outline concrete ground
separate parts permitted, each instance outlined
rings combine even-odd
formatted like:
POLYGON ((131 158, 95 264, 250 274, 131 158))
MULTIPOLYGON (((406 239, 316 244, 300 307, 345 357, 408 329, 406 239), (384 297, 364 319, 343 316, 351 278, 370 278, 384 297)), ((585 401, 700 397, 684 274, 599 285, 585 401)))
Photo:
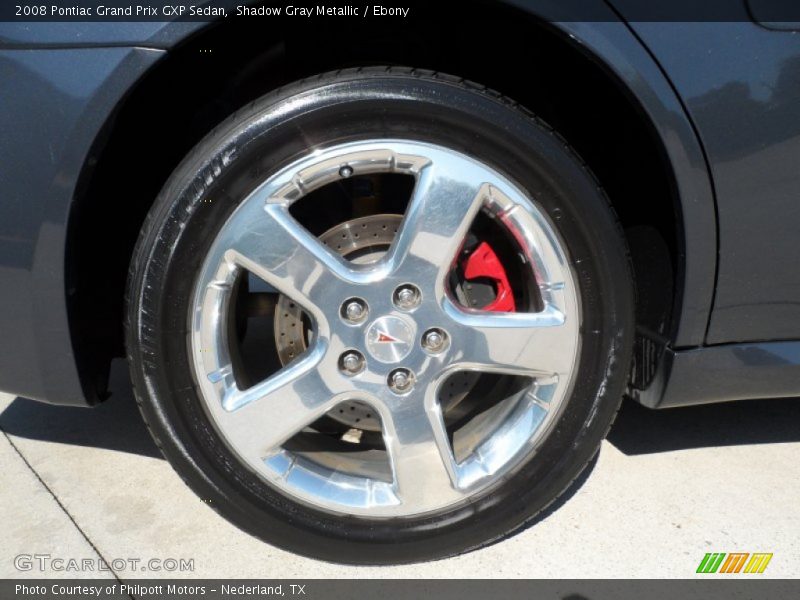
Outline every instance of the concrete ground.
POLYGON ((0 547, 0 577, 75 577, 74 571, 18 571, 13 564, 15 555, 49 554, 50 558, 103 560, 117 567, 114 573, 83 572, 86 577, 245 577, 249 578, 408 577, 544 578, 691 577, 706 552, 772 552, 774 557, 762 577, 800 577, 800 400, 746 402, 653 412, 627 401, 595 462, 558 503, 533 526, 504 541, 457 558, 408 566, 359 568, 319 562, 281 551, 238 530, 197 499, 159 454, 141 422, 122 370, 117 369, 114 397, 95 409, 54 407, 0 393, 0 547), (129 559, 194 559, 194 572, 135 572, 129 567, 129 559))

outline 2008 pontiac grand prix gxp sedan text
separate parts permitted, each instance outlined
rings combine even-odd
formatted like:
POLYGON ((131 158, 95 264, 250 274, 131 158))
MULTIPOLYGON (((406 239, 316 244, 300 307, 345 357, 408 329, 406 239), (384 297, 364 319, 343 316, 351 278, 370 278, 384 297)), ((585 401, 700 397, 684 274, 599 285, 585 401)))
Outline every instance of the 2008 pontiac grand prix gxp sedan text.
POLYGON ((496 2, 464 7, 463 18, 442 21, 431 8, 407 19, 222 20, 218 22, 0 23, 0 389, 56 404, 91 405, 105 399, 111 359, 126 355, 142 414, 162 451, 191 488, 233 523, 272 544, 325 559, 361 563, 403 562, 450 555, 485 545, 527 524, 574 480, 595 454, 625 394, 649 407, 800 394, 800 209, 800 39, 791 23, 759 19, 760 0, 727 3, 735 16, 725 22, 642 22, 630 17, 626 0, 580 2, 593 7, 590 21, 565 18, 566 2, 554 21, 549 2, 496 2))

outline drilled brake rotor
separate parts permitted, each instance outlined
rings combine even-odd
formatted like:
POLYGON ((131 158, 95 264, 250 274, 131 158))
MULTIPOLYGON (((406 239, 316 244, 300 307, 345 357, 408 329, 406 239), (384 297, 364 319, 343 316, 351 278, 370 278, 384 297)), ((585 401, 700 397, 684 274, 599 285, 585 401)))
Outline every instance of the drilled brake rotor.
MULTIPOLYGON (((402 215, 388 214, 379 214, 354 219, 337 225, 320 235, 320 239, 324 244, 350 261, 360 264, 367 264, 378 261, 390 247, 402 220, 402 215)), ((311 335, 310 323, 301 308, 287 297, 281 294, 276 305, 274 326, 276 347, 281 363, 284 367, 305 351, 311 335)), ((353 400, 342 403, 328 413, 329 417, 350 428, 379 432, 381 428, 379 419, 373 408, 364 402, 353 400)), ((468 393, 477 378, 475 374, 465 373, 454 376, 441 401, 444 408, 455 405, 468 393)))

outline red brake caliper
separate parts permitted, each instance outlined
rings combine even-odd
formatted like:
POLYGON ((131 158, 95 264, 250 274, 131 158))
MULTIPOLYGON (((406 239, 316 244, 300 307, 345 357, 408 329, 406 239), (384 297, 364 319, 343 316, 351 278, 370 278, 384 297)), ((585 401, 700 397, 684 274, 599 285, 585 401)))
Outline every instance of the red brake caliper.
POLYGON ((464 264, 464 275, 467 280, 474 280, 480 278, 488 278, 493 282, 496 288, 496 298, 481 309, 485 311, 506 312, 515 312, 515 303, 513 293, 505 270, 495 252, 487 242, 481 242, 466 260, 464 264))

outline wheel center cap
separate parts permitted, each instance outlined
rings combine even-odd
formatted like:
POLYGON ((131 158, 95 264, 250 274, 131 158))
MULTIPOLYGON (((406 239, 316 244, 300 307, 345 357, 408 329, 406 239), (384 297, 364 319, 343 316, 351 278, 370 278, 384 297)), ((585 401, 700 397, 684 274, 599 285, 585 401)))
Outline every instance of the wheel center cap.
POLYGON ((385 316, 375 320, 368 328, 366 332, 366 345, 369 352, 374 358, 383 363, 395 363, 405 358, 410 352, 413 346, 414 338, 414 329, 412 325, 399 317, 385 316))

